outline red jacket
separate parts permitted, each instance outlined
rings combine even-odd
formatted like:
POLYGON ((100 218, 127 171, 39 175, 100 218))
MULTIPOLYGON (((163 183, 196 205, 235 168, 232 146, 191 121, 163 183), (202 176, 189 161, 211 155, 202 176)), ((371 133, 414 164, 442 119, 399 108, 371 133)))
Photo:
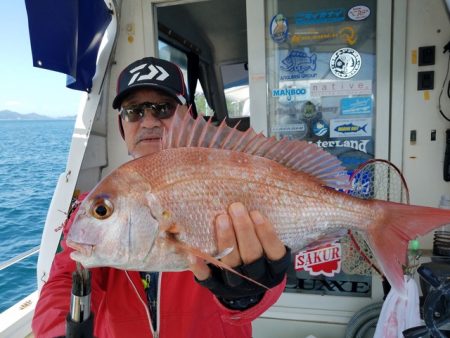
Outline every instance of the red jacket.
MULTIPOLYGON (((251 322, 276 302, 284 289, 286 278, 281 284, 267 292, 258 304, 245 311, 230 310, 223 306, 210 291, 195 282, 192 272, 165 272, 160 274, 158 321, 158 332, 154 335, 147 304, 145 291, 138 271, 126 271, 110 268, 94 268, 90 270, 92 275, 91 310, 95 317, 94 334, 97 338, 128 337, 193 338, 199 337, 206 338, 211 337, 218 338, 223 337, 242 338, 251 337, 251 322)), ((63 251, 55 256, 48 281, 43 287, 35 310, 32 326, 35 337, 55 337, 65 335, 65 320, 69 310, 72 279, 71 275, 76 267, 69 255, 72 249, 67 247, 64 239, 62 243, 63 251)), ((64 229, 64 236, 66 236, 72 222, 74 213, 64 229)))

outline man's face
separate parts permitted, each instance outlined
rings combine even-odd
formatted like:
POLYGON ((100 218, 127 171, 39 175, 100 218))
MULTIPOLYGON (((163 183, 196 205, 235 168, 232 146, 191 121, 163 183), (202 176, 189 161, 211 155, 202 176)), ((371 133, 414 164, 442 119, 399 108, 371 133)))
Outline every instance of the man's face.
MULTIPOLYGON (((160 150, 160 141, 163 134, 163 129, 169 127, 173 119, 173 116, 166 119, 158 119, 151 114, 148 108, 143 118, 135 122, 129 122, 122 119, 125 140, 129 153, 135 158, 151 154, 160 150)), ((123 100, 121 106, 124 107, 141 104, 145 102, 149 102, 157 104, 168 103, 176 107, 178 103, 176 99, 168 94, 154 89, 147 88, 143 89, 139 89, 133 92, 123 100)), ((177 109, 184 115, 187 111, 187 106, 182 106, 177 109)))

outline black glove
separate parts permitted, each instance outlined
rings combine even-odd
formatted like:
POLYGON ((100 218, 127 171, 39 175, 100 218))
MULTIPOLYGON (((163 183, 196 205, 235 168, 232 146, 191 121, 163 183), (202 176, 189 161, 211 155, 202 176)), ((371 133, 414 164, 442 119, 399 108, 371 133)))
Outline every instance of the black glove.
MULTIPOLYGON (((209 278, 203 281, 195 280, 201 285, 207 288, 228 308, 242 310, 250 307, 258 303, 264 295, 266 289, 239 276, 229 271, 221 269, 211 264, 208 264, 212 272, 209 278)), ((286 245, 286 252, 284 256, 278 260, 272 261, 263 256, 249 264, 244 264, 234 268, 238 272, 260 283, 270 289, 282 282, 291 261, 291 250, 286 245)))

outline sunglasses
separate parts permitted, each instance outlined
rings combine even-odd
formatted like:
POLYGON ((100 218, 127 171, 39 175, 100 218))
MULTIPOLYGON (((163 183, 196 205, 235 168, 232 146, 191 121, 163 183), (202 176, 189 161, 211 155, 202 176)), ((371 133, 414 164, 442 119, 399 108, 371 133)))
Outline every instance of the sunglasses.
POLYGON ((173 116, 176 109, 176 105, 169 103, 158 103, 144 102, 144 103, 122 107, 120 111, 120 115, 123 120, 127 122, 137 122, 144 118, 146 112, 150 111, 153 117, 157 119, 167 119, 173 116))

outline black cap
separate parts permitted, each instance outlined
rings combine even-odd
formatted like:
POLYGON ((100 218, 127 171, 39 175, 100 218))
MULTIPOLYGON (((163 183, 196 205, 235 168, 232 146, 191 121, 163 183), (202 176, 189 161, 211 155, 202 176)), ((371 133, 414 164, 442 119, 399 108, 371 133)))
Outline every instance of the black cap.
POLYGON ((118 110, 123 99, 135 89, 144 88, 154 88, 165 92, 175 97, 180 104, 186 104, 188 99, 186 87, 184 82, 184 78, 180 68, 174 63, 164 60, 152 57, 146 57, 132 63, 123 70, 119 76, 117 83, 117 95, 113 102, 113 108, 118 110))

